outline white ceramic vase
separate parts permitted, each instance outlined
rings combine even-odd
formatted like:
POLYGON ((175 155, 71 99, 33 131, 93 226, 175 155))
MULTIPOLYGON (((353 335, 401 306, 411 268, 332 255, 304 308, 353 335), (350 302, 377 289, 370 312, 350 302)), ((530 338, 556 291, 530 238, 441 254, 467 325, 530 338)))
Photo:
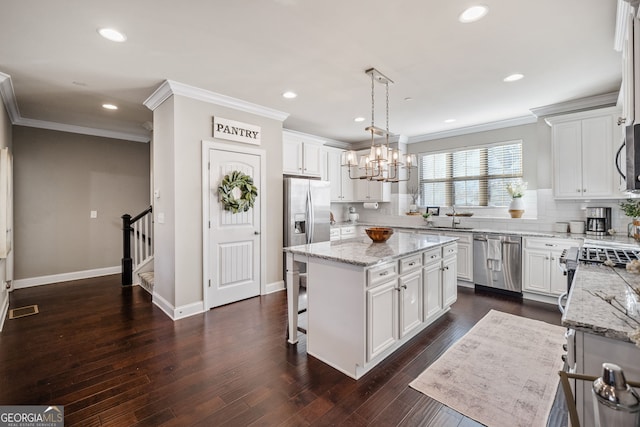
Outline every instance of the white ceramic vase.
POLYGON ((512 218, 521 218, 524 212, 524 203, 521 197, 516 197, 511 200, 509 207, 509 212, 512 218))

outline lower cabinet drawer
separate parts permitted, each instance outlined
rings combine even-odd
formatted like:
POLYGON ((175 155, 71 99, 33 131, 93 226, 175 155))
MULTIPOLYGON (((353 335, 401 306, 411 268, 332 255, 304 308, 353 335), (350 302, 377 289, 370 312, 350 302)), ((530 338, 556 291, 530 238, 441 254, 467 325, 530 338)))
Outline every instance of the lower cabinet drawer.
POLYGON ((426 265, 430 264, 434 262, 439 262, 442 258, 442 250, 439 246, 439 248, 429 250, 424 252, 423 257, 423 264, 426 265))
POLYGON ((400 270, 400 274, 404 274, 418 269, 422 267, 422 255, 418 253, 418 255, 407 257, 400 260, 400 264, 399 266, 400 270))
POLYGON ((448 256, 456 255, 458 251, 458 245, 456 244, 448 244, 448 245, 442 247, 442 257, 445 258, 448 256))
POLYGON ((386 282, 391 279, 397 276, 397 263, 393 262, 374 267, 367 271, 367 282, 369 287, 375 286, 382 283, 386 282))

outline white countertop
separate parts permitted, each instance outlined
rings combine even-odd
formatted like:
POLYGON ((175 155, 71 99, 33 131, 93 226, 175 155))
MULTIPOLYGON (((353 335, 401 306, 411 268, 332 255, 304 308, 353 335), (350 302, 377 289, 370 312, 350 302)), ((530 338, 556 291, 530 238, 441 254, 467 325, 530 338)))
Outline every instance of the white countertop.
POLYGON ((410 232, 396 231, 386 243, 374 243, 369 237, 363 236, 339 241, 315 243, 282 248, 286 252, 319 258, 366 267, 422 251, 433 247, 437 247, 457 240, 457 238, 437 235, 419 234, 410 232))
POLYGON ((625 268, 613 268, 598 264, 581 264, 577 269, 562 320, 563 325, 574 329, 623 341, 630 342, 629 333, 640 328, 640 303, 629 285, 640 288, 640 274, 627 272, 625 268), (629 316, 625 315, 624 309, 628 310, 629 316), (612 303, 607 302, 610 298, 612 303))

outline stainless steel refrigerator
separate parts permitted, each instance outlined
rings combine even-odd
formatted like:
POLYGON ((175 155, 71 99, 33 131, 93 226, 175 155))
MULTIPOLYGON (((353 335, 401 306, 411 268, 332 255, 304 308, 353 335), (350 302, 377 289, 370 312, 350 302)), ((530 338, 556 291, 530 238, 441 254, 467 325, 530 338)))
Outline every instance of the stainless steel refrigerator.
POLYGON ((327 241, 330 241, 330 183, 326 181, 297 178, 284 178, 284 247, 327 241))

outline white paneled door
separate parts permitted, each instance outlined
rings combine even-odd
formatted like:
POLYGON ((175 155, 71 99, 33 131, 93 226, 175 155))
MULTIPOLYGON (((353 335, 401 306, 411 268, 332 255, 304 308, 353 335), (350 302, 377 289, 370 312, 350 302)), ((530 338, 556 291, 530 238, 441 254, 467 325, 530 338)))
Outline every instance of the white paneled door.
POLYGON ((255 296, 260 295, 261 229, 261 175, 260 170, 261 160, 259 155, 242 153, 220 149, 209 149, 209 230, 208 234, 209 244, 209 274, 207 294, 207 307, 211 308, 255 296), (225 175, 237 170, 252 177, 259 192, 254 207, 245 212, 233 213, 224 209, 224 205, 220 203, 217 189, 225 175))

